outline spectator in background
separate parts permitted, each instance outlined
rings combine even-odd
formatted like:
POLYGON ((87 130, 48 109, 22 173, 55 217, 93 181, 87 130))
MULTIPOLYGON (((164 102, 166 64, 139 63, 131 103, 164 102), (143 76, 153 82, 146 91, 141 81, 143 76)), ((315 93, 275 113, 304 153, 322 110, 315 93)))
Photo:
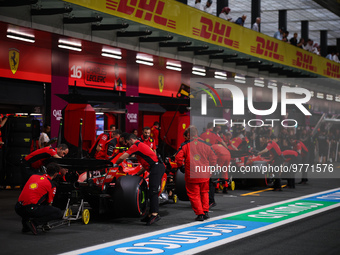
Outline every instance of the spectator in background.
POLYGON ((303 48, 303 46, 305 42, 303 38, 300 38, 299 43, 298 41, 297 47, 301 48, 302 50, 303 48))
POLYGON ((279 40, 282 40, 282 33, 283 35, 284 28, 279 28, 277 32, 275 32, 274 37, 275 38, 279 40))
POLYGON ((39 138, 39 147, 40 149, 47 146, 50 140, 50 139, 47 133, 49 133, 51 129, 50 125, 45 124, 39 138))
POLYGON ((333 52, 329 53, 326 57, 326 59, 333 60, 333 56, 335 55, 335 52, 333 52))
POLYGON ((138 131, 139 130, 135 129, 131 132, 137 137, 138 137, 138 131))
POLYGON ((210 14, 214 13, 213 12, 212 4, 212 0, 207 0, 206 5, 204 7, 204 11, 210 14))
POLYGON ((239 25, 244 26, 245 21, 247 17, 246 15, 242 15, 242 17, 240 17, 234 22, 239 25))
POLYGON ((288 39, 289 31, 284 31, 282 35, 282 41, 287 42, 289 43, 288 39))
POLYGON ((337 53, 333 55, 333 61, 337 62, 338 64, 339 62, 339 52, 337 52, 337 53))
POLYGON ((308 39, 307 43, 304 47, 303 45, 303 49, 304 49, 310 52, 313 52, 313 40, 309 39, 308 39))
POLYGON ((297 40, 298 34, 296 33, 294 33, 294 35, 289 41, 291 45, 297 46, 298 42, 298 38, 297 40))
POLYGON ((202 11, 203 11, 203 6, 201 2, 201 0, 196 0, 195 2, 195 6, 194 7, 202 11))
POLYGON ((219 17, 228 21, 233 22, 233 20, 231 16, 229 14, 231 10, 229 7, 224 7, 219 15, 219 17))
POLYGON ((255 22, 252 27, 252 31, 253 30, 257 32, 261 32, 259 30, 259 26, 261 22, 261 18, 259 17, 257 17, 255 22))

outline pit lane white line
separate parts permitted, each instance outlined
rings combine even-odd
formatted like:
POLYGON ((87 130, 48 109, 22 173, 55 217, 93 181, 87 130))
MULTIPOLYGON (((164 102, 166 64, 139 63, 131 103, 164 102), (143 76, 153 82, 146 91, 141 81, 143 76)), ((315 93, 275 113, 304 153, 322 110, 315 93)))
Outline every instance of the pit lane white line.
MULTIPOLYGON (((218 241, 176 254, 181 255, 188 255, 197 253, 217 247, 249 236, 272 229, 276 227, 280 226, 305 218, 309 217, 313 215, 339 207, 340 207, 340 203, 339 203, 308 213, 275 223, 263 227, 230 237, 226 240, 218 241)), ((202 222, 195 222, 161 230, 139 235, 118 240, 106 243, 72 251, 60 254, 61 255, 69 255, 80 254, 88 252, 94 251, 112 246, 153 236, 189 227, 198 225, 203 224, 202 222)), ((319 195, 339 190, 339 187, 334 189, 328 190, 303 196, 290 199, 249 209, 232 213, 219 216, 211 218, 208 220, 204 221, 204 223, 229 217, 249 212, 256 210, 259 210, 278 205, 319 195)))

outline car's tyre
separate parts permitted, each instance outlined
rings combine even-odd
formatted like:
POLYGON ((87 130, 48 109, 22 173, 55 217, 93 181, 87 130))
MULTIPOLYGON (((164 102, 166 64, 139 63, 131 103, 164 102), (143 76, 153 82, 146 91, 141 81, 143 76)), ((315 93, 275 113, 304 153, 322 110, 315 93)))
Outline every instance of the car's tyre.
POLYGON ((189 201, 189 198, 187 194, 185 183, 185 175, 179 170, 177 170, 175 180, 175 192, 179 200, 184 201, 189 201))
POLYGON ((114 191, 113 198, 114 196, 115 209, 121 216, 128 217, 138 217, 142 216, 146 213, 148 196, 148 192, 147 185, 146 181, 142 178, 138 176, 127 176, 129 175, 118 178, 114 191))
POLYGON ((14 131, 8 139, 8 145, 11 147, 19 147, 30 148, 32 142, 31 133, 20 133, 18 132, 14 133, 14 131))

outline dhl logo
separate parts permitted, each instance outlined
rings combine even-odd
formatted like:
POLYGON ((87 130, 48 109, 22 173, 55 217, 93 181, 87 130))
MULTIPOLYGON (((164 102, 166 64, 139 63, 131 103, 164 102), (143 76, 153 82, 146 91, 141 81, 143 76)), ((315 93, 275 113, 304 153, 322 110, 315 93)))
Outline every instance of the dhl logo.
POLYGON ((313 56, 306 54, 303 53, 299 51, 296 51, 296 53, 297 59, 293 59, 292 61, 293 65, 299 67, 315 72, 317 72, 317 67, 312 65, 313 60, 313 56))
POLYGON ((324 70, 324 75, 326 75, 330 77, 339 78, 340 78, 340 67, 339 65, 328 62, 327 61, 326 67, 327 65, 327 69, 324 70))
POLYGON ((172 20, 162 17, 163 11, 165 6, 165 2, 157 0, 119 0, 121 1, 115 0, 106 0, 106 8, 112 10, 120 12, 129 15, 131 15, 137 18, 142 19, 146 21, 152 21, 159 25, 166 26, 170 28, 176 29, 176 21, 172 20))
POLYGON ((283 62, 284 60, 284 56, 277 53, 278 49, 278 43, 274 42, 274 41, 257 36, 256 41, 258 42, 257 46, 251 46, 251 52, 254 53, 278 60, 283 62))
POLYGON ((193 27, 193 35, 197 36, 214 41, 216 42, 225 44, 225 45, 230 47, 239 48, 239 42, 234 40, 229 39, 231 32, 232 28, 231 27, 216 21, 217 22, 214 22, 210 19, 205 17, 201 17, 200 23, 202 24, 201 29, 193 27))

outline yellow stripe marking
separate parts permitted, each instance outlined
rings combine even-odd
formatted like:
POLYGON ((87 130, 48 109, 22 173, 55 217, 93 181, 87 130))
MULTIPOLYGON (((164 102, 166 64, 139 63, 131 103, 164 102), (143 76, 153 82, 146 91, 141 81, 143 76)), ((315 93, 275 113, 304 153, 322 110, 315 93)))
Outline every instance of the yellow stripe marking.
MULTIPOLYGON (((274 188, 270 188, 266 189, 257 191, 244 194, 239 195, 242 196, 246 196, 251 195, 258 196, 260 195, 256 193, 260 193, 262 192, 274 190, 274 188)), ((283 185, 281 187, 283 188, 287 185, 283 185)))

